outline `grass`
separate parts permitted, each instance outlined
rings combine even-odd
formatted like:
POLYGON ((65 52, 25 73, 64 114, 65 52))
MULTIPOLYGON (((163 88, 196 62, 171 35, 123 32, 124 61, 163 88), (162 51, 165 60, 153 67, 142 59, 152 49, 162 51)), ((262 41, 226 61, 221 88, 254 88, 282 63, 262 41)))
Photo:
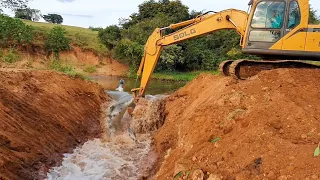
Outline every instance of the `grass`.
MULTIPOLYGON (((79 46, 82 49, 86 50, 90 50, 98 54, 99 55, 101 54, 105 55, 109 52, 108 51, 106 47, 100 43, 98 36, 98 32, 90 30, 90 29, 72 26, 62 25, 60 25, 66 29, 68 38, 70 39, 72 44, 79 46)), ((40 45, 44 45, 44 42, 42 38, 41 40, 41 35, 48 33, 52 28, 56 26, 61 26, 59 25, 50 23, 34 22, 26 20, 22 20, 25 24, 30 25, 34 27, 36 32, 39 36, 39 38, 36 42, 40 45)))
POLYGON ((192 72, 158 72, 153 74, 152 77, 153 79, 157 79, 173 81, 190 81, 194 79, 194 78, 198 76, 202 73, 208 73, 213 74, 215 75, 219 73, 219 71, 194 71, 192 72))
POLYGON ((98 71, 97 70, 96 66, 87 66, 84 70, 84 72, 90 73, 94 73, 98 71))
POLYGON ((5 53, 4 53, 2 49, 0 49, 0 61, 10 64, 14 63, 18 61, 19 61, 20 57, 18 53, 13 49, 8 49, 8 50, 5 55, 5 53))
POLYGON ((61 72, 71 77, 75 78, 79 78, 85 80, 89 80, 91 79, 87 76, 81 73, 75 71, 73 66, 69 64, 63 64, 61 61, 57 60, 51 60, 48 65, 48 69, 53 70, 59 72, 61 72))

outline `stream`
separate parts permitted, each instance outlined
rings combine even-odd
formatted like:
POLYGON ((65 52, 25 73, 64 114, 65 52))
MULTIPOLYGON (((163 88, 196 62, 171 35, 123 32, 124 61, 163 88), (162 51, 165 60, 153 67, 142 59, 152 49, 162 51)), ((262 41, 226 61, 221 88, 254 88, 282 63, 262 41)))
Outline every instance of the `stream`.
MULTIPOLYGON (((109 96, 114 100, 105 111, 106 115, 104 125, 105 134, 99 139, 94 139, 87 142, 83 145, 74 149, 73 153, 65 155, 61 166, 52 168, 47 175, 47 180, 135 180, 143 177, 147 177, 150 170, 154 165, 156 161, 156 155, 151 149, 152 136, 151 132, 159 127, 150 127, 147 130, 146 127, 158 124, 158 119, 153 119, 142 117, 138 117, 139 119, 135 119, 135 131, 131 126, 134 117, 128 113, 127 108, 133 106, 133 100, 132 95, 126 92, 110 91, 107 89, 115 89, 119 82, 119 78, 96 77, 95 80, 104 87, 109 96), (137 131, 143 129, 143 133, 137 131), (145 124, 152 123, 148 125, 145 124)), ((144 116, 157 117, 151 109, 166 97, 165 95, 148 95, 145 99, 147 103, 143 107, 137 108, 143 111, 147 109, 147 113, 139 113, 144 116)), ((157 89, 156 82, 151 88, 151 94, 170 92, 182 86, 181 84, 175 86, 163 85, 167 88, 157 89)), ((133 87, 133 82, 125 78, 126 84, 125 91, 133 87)))
MULTIPOLYGON (((167 94, 171 93, 180 88, 186 84, 186 82, 176 81, 166 81, 154 79, 152 79, 149 84, 146 91, 146 94, 152 95, 163 94, 167 94)), ((96 82, 101 85, 104 89, 112 91, 116 89, 119 84, 119 82, 121 78, 120 77, 108 76, 91 76, 90 78, 95 82, 96 82)), ((132 89, 138 87, 140 82, 135 79, 129 78, 122 78, 125 80, 124 91, 128 92, 132 89)))

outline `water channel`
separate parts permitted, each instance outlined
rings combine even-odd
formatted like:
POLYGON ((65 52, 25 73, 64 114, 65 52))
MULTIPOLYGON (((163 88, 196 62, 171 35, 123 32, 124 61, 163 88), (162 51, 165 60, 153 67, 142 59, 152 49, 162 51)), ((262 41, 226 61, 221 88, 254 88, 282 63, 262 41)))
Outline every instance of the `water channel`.
MULTIPOLYGON (((101 138, 88 141, 83 145, 77 148, 70 154, 65 154, 63 161, 61 166, 52 168, 47 175, 47 180, 135 180, 139 178, 147 176, 148 172, 154 164, 156 159, 151 150, 152 137, 150 132, 140 133, 136 133, 130 126, 132 118, 126 111, 128 107, 132 105, 133 99, 129 93, 130 89, 135 87, 135 80, 131 79, 125 79, 125 92, 112 91, 118 86, 120 78, 112 77, 93 77, 92 79, 100 84, 105 89, 109 96, 113 98, 113 101, 105 111, 106 115, 103 129, 105 129, 106 134, 101 138)), ((167 95, 155 95, 158 94, 168 94, 185 84, 159 81, 152 81, 147 92, 154 95, 147 95, 145 99, 148 101, 147 106, 152 107, 157 103, 165 98, 167 95)), ((141 114, 151 114, 149 112, 141 114)))

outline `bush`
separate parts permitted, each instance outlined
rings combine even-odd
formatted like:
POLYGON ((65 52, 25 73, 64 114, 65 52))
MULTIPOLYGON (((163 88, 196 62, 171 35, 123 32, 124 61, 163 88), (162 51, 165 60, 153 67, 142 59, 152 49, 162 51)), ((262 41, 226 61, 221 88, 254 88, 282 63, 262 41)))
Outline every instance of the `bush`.
POLYGON ((89 66, 85 68, 84 71, 84 72, 91 73, 95 73, 97 70, 96 66, 89 66))
POLYGON ((3 47, 14 46, 18 45, 18 44, 23 46, 26 45, 30 44, 33 39, 33 28, 30 26, 24 24, 21 20, 12 18, 7 16, 3 15, 0 14, 0 46, 3 47))
POLYGON ((99 31, 98 36, 102 44, 106 45, 106 47, 110 50, 114 48, 118 43, 121 38, 120 29, 118 26, 112 25, 114 26, 109 26, 105 29, 99 31))
POLYGON ((138 43, 130 41, 129 39, 124 39, 119 42, 115 49, 115 54, 116 58, 121 59, 119 60, 123 63, 131 64, 130 65, 135 67, 139 66, 143 53, 143 51, 144 47, 138 43))
POLYGON ((70 49, 70 41, 66 36, 66 31, 63 27, 57 26, 50 31, 48 35, 45 43, 46 45, 46 50, 51 53, 53 52, 54 54, 54 56, 57 60, 59 57, 59 52, 61 51, 70 49))

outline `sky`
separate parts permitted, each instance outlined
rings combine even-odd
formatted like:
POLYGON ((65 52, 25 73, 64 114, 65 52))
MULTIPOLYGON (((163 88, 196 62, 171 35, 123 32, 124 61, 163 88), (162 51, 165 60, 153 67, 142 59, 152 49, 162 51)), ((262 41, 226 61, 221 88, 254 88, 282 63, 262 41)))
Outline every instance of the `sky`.
MULTIPOLYGON (((127 18, 131 14, 138 11, 138 5, 144 2, 146 0, 33 0, 29 3, 29 7, 40 10, 42 14, 55 13, 62 15, 64 19, 64 25, 68 25, 84 27, 94 26, 95 27, 105 27, 111 25, 118 24, 119 18, 127 18)), ((213 0, 182 0, 183 4, 187 5, 190 11, 193 10, 202 11, 207 11, 211 10, 216 11, 232 8, 243 10, 247 11, 249 0, 227 0, 223 1, 213 0)), ((320 0, 310 0, 310 3, 314 9, 318 10, 320 16, 320 0)))

